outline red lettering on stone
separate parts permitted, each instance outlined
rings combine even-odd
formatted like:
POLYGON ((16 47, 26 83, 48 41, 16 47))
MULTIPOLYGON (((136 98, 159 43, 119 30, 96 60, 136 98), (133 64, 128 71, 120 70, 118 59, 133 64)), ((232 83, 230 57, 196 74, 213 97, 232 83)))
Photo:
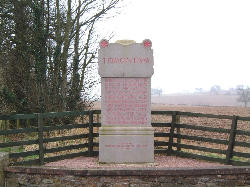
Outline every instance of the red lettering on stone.
POLYGON ((150 93, 148 91, 149 78, 104 78, 104 105, 106 113, 105 116, 105 124, 116 125, 147 125, 148 120, 147 118, 147 114, 149 106, 148 98, 150 93))
POLYGON ((138 64, 143 64, 150 63, 150 59, 148 57, 144 58, 146 57, 111 57, 105 58, 105 56, 103 59, 103 63, 106 64, 133 64, 131 63, 138 64))

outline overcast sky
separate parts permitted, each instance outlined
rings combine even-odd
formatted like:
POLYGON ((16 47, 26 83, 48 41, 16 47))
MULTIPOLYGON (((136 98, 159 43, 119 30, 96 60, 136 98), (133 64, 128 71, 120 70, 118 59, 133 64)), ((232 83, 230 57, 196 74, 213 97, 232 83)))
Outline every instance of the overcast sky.
POLYGON ((114 36, 110 42, 114 42, 121 39, 132 39, 138 42, 142 42, 146 38, 151 39, 154 52, 154 74, 152 78, 152 88, 162 88, 165 93, 181 92, 187 90, 193 91, 196 88, 210 89, 211 86, 218 85, 225 89, 241 84, 250 86, 250 0, 152 0, 127 0, 121 14, 115 18, 105 23, 106 32, 113 32, 114 36))

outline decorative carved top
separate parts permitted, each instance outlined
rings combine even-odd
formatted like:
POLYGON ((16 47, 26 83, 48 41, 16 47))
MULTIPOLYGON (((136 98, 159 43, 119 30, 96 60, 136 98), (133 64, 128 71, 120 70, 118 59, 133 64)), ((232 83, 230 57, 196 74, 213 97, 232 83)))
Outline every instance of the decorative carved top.
POLYGON ((118 43, 122 45, 130 45, 134 43, 137 43, 133 40, 118 40, 114 43, 118 43))
POLYGON ((108 40, 104 39, 102 39, 100 43, 100 47, 103 48, 108 47, 109 43, 108 40))
POLYGON ((136 43, 132 40, 119 40, 115 43, 109 43, 107 39, 103 39, 100 43, 100 48, 98 52, 98 57, 99 73, 101 77, 151 77, 154 71, 153 69, 154 61, 153 56, 152 43, 149 39, 145 39, 142 43, 136 43))
POLYGON ((144 47, 149 48, 151 48, 152 44, 151 40, 147 39, 146 39, 143 41, 144 47))

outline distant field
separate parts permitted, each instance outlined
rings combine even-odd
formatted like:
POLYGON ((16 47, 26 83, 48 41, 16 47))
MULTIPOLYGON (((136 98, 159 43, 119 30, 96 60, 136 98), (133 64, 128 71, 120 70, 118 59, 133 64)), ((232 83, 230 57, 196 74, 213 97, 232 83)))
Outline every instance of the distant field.
MULTIPOLYGON (((179 111, 192 112, 205 113, 216 114, 233 115, 246 116, 250 116, 250 107, 244 108, 246 107, 243 107, 242 103, 237 102, 237 100, 238 96, 234 95, 165 95, 161 96, 152 96, 151 99, 151 106, 152 110, 160 110, 179 111)), ((94 109, 101 109, 101 101, 94 103, 94 109)))
POLYGON ((198 95, 199 94, 195 95, 170 95, 156 96, 152 96, 151 101, 151 103, 156 104, 178 105, 200 106, 243 106, 243 104, 237 101, 238 96, 236 95, 206 95, 202 94, 198 95))
MULTIPOLYGON (((179 106, 233 106, 242 107, 243 103, 237 101, 238 97, 237 95, 217 95, 201 94, 185 95, 181 95, 175 94, 177 95, 171 95, 153 96, 151 97, 151 101, 152 105, 156 105, 158 104, 163 105, 167 105, 172 106, 170 105, 179 106)), ((100 102, 95 102, 95 107, 96 109, 100 109, 100 102)))
POLYGON ((156 110, 175 111, 192 112, 209 114, 228 115, 232 115, 245 116, 249 117, 250 115, 250 107, 244 108, 246 107, 236 107, 218 106, 184 106, 176 105, 158 104, 152 104, 151 107, 152 110, 156 110))

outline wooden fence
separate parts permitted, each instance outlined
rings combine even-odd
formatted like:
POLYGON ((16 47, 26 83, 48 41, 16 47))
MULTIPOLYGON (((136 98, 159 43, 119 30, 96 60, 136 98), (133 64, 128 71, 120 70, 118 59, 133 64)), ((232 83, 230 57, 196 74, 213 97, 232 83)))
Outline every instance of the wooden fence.
POLYGON ((12 120, 16 120, 18 124, 20 120, 26 120, 37 119, 37 125, 29 128, 25 128, 4 130, 0 131, 0 136, 15 135, 25 133, 25 134, 32 133, 37 133, 37 137, 36 139, 21 141, 0 143, 0 149, 12 147, 19 146, 38 145, 38 149, 36 150, 21 152, 14 153, 10 153, 9 157, 14 160, 21 157, 23 158, 28 157, 37 156, 37 159, 30 159, 19 162, 12 162, 11 165, 42 165, 45 163, 80 156, 93 156, 98 154, 93 151, 93 147, 98 145, 98 143, 94 143, 93 140, 94 137, 98 137, 99 134, 93 133, 93 126, 100 126, 100 124, 93 123, 93 118, 94 114, 100 114, 100 111, 84 111, 82 112, 64 112, 36 114, 20 114, 7 116, 3 115, 0 116, 0 120, 4 120, 6 124, 6 122, 12 120), (69 117, 78 116, 88 116, 88 123, 80 124, 55 125, 51 126, 45 126, 43 121, 48 118, 55 118, 69 117), (68 136, 53 137, 45 138, 44 133, 52 131, 59 130, 82 129, 80 128, 84 128, 88 129, 88 133, 68 136), (74 141, 79 139, 86 139, 86 143, 74 145, 69 145, 55 148, 47 149, 44 148, 44 144, 51 142, 55 142, 68 140, 72 140, 74 141), (84 148, 88 149, 86 151, 82 151, 75 153, 49 157, 45 158, 45 154, 77 149, 82 149, 84 148))
POLYGON ((155 137, 167 137, 169 138, 168 142, 160 141, 155 141, 155 146, 167 146, 167 149, 155 149, 155 153, 163 153, 172 154, 180 156, 206 160, 211 161, 220 162, 225 164, 238 165, 250 165, 250 124, 248 124, 248 130, 241 130, 237 129, 238 121, 250 121, 250 117, 231 116, 225 115, 220 115, 197 113, 186 112, 170 111, 152 111, 152 115, 171 115, 172 119, 171 123, 152 123, 152 127, 168 127, 170 128, 169 132, 159 133, 155 131, 155 137), (180 123, 180 117, 185 117, 183 116, 187 117, 224 119, 231 120, 231 128, 219 128, 209 127, 197 125, 184 124, 180 123), (230 135, 227 140, 223 139, 210 138, 201 136, 194 136, 180 133, 185 129, 198 130, 204 132, 210 132, 212 137, 212 133, 222 133, 230 135), (218 145, 226 145, 227 149, 225 150, 220 149, 216 148, 211 148, 204 146, 196 146, 191 143, 180 143, 184 140, 191 140, 191 142, 198 142, 201 144, 204 142, 218 145), (236 141, 236 135, 241 136, 245 136, 248 142, 236 141), (244 151, 238 152, 233 149, 237 146, 242 147, 244 151), (202 153, 196 154, 192 153, 192 151, 199 151, 202 153), (212 157, 210 153, 214 154, 212 157), (173 148, 177 148, 174 151, 173 148), (186 151, 182 151, 183 148, 186 151), (225 158, 222 158, 224 154, 225 158))
MULTIPOLYGON (((4 124, 15 121, 17 127, 20 127, 20 120, 32 120, 37 124, 27 128, 6 129, 0 131, 0 137, 15 136, 26 133, 28 140, 8 141, 0 141, 0 151, 6 150, 7 147, 10 152, 11 165, 42 165, 49 162, 81 156, 94 156, 98 155, 98 127, 101 126, 99 117, 101 110, 93 110, 91 111, 46 113, 40 114, 27 114, 5 115, 0 115, 0 123, 4 124), (53 125, 46 126, 46 119, 61 118, 64 117, 85 117, 86 123, 53 125), (45 133, 58 130, 62 131, 71 129, 85 129, 84 133, 73 135, 67 135, 50 137, 46 137, 45 133), (81 143, 50 148, 43 146, 48 143, 61 141, 75 141, 77 140, 84 140, 84 143, 81 143), (37 149, 29 151, 21 150, 13 152, 11 148, 27 146, 29 145, 37 145, 37 149), (68 150, 67 154, 52 156, 47 156, 52 153, 56 153, 68 150), (30 133, 36 133, 36 136, 29 136, 30 133), (74 152, 68 152, 74 150, 74 152)), ((152 116, 167 116, 171 117, 171 121, 157 122, 153 122, 152 125, 155 129, 155 154, 160 154, 175 155, 225 163, 235 165, 250 165, 250 131, 237 129, 237 125, 239 121, 250 121, 250 117, 244 117, 223 115, 219 115, 196 113, 172 111, 152 111, 152 116), (217 128, 181 123, 181 117, 226 119, 231 121, 231 128, 217 128), (184 134, 185 130, 196 130, 204 132, 217 133, 229 134, 229 139, 222 139, 184 134), (218 145, 223 145, 227 147, 225 150, 216 148, 210 148, 202 145, 202 143, 209 143, 218 145), (236 135, 247 137, 248 142, 242 141, 237 141, 236 135), (233 149, 237 146, 243 147, 242 151, 236 151, 233 149), (202 146, 193 145, 193 142, 199 142, 202 146), (193 151, 200 151, 200 153, 193 153, 193 151), (215 156, 210 154, 215 154, 220 156, 215 156), (160 137, 165 140, 159 140, 160 137), (185 140, 189 140, 188 144, 185 140)))

